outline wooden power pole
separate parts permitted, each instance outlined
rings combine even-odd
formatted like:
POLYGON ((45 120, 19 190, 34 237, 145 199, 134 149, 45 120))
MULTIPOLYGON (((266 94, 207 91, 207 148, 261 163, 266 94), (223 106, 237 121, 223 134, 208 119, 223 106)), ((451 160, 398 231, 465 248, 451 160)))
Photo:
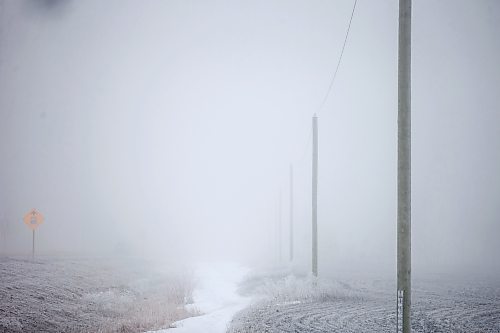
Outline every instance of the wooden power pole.
POLYGON ((411 306, 411 5, 411 0, 399 0, 399 44, 398 67, 398 162, 397 167, 398 177, 397 234, 397 333, 411 333, 411 316, 410 312, 411 306))

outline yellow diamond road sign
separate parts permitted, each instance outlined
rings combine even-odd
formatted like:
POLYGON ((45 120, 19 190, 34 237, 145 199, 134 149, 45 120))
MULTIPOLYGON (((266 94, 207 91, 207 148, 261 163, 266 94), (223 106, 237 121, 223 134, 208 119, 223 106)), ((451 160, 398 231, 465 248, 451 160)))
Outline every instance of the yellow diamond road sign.
POLYGON ((33 209, 25 215, 23 219, 24 222, 30 229, 35 230, 39 225, 43 223, 43 215, 34 209, 33 209))

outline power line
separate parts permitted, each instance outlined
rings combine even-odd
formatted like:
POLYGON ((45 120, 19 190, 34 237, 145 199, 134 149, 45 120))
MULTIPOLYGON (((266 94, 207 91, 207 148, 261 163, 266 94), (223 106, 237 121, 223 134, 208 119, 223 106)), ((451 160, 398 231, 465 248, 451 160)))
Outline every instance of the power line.
MULTIPOLYGON (((345 49, 347 42, 355 11, 356 10, 357 0, 355 0, 353 6, 346 33, 344 40, 339 58, 333 76, 331 80, 326 94, 316 113, 318 114, 320 110, 322 110, 329 96, 336 78, 342 59, 345 49)), ((309 150, 313 132, 312 129, 310 129, 305 145, 299 159, 298 158, 297 162, 302 162, 305 157, 308 150, 309 150)))
POLYGON ((354 13, 356 8, 357 0, 355 0, 349 22, 344 41, 341 51, 339 59, 333 76, 326 94, 318 110, 318 114, 323 108, 329 96, 335 80, 338 72, 339 68, 343 55, 345 49, 349 34, 354 13))
MULTIPOLYGON (((340 65, 344 52, 348 38, 351 26, 357 3, 357 0, 354 1, 354 2, 345 37, 339 58, 334 74, 330 83, 326 94, 316 113, 319 114, 319 111, 322 110, 329 96, 331 91, 339 69, 340 65)), ((309 147, 310 142, 312 137, 312 130, 310 129, 306 143, 302 153, 300 156, 299 161, 303 160, 309 147)))

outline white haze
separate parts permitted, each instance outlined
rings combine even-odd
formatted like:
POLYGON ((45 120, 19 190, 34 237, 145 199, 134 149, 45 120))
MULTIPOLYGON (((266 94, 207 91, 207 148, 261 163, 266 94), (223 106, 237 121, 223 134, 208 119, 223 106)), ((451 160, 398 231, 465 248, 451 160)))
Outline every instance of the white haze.
MULTIPOLYGON (((340 69, 325 107, 317 111, 326 93, 341 50, 353 1, 123 1, 5 0, 0 2, 0 222, 6 232, 0 250, 9 253, 30 253, 32 235, 20 219, 29 209, 36 208, 45 215, 45 222, 37 231, 37 248, 42 253, 123 253, 185 261, 226 258, 251 262, 276 261, 276 224, 280 191, 282 200, 283 258, 287 257, 288 185, 289 163, 295 168, 295 222, 297 258, 307 268, 310 251, 311 139, 311 114, 319 112, 319 228, 320 272, 350 271, 395 274, 396 245, 397 77, 397 1, 359 1, 340 69)), ((426 1, 414 2, 413 22, 412 151, 412 226, 413 270, 418 274, 450 272, 499 273, 500 233, 500 2, 496 1, 426 1)))

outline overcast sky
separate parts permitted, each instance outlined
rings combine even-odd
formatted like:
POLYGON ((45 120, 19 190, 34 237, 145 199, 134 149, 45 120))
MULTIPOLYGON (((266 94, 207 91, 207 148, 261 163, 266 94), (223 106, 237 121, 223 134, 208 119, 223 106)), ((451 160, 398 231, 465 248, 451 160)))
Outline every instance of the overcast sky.
MULTIPOLYGON (((397 0, 358 1, 339 73, 324 108, 320 108, 339 57, 354 1, 138 1, 0 0, 0 217, 8 235, 2 239, 4 252, 30 253, 31 235, 20 219, 30 208, 37 208, 46 218, 38 232, 38 248, 43 253, 128 251, 140 254, 192 259, 225 257, 276 260, 276 229, 281 192, 284 257, 287 245, 289 164, 295 167, 295 239, 297 260, 307 266, 310 254, 311 138, 311 115, 319 113, 319 272, 334 272, 339 270, 395 272, 396 258, 397 60, 397 0)), ((412 36, 412 222, 413 270, 418 274, 441 272, 500 272, 500 64, 500 2, 495 0, 414 1, 412 36)))

